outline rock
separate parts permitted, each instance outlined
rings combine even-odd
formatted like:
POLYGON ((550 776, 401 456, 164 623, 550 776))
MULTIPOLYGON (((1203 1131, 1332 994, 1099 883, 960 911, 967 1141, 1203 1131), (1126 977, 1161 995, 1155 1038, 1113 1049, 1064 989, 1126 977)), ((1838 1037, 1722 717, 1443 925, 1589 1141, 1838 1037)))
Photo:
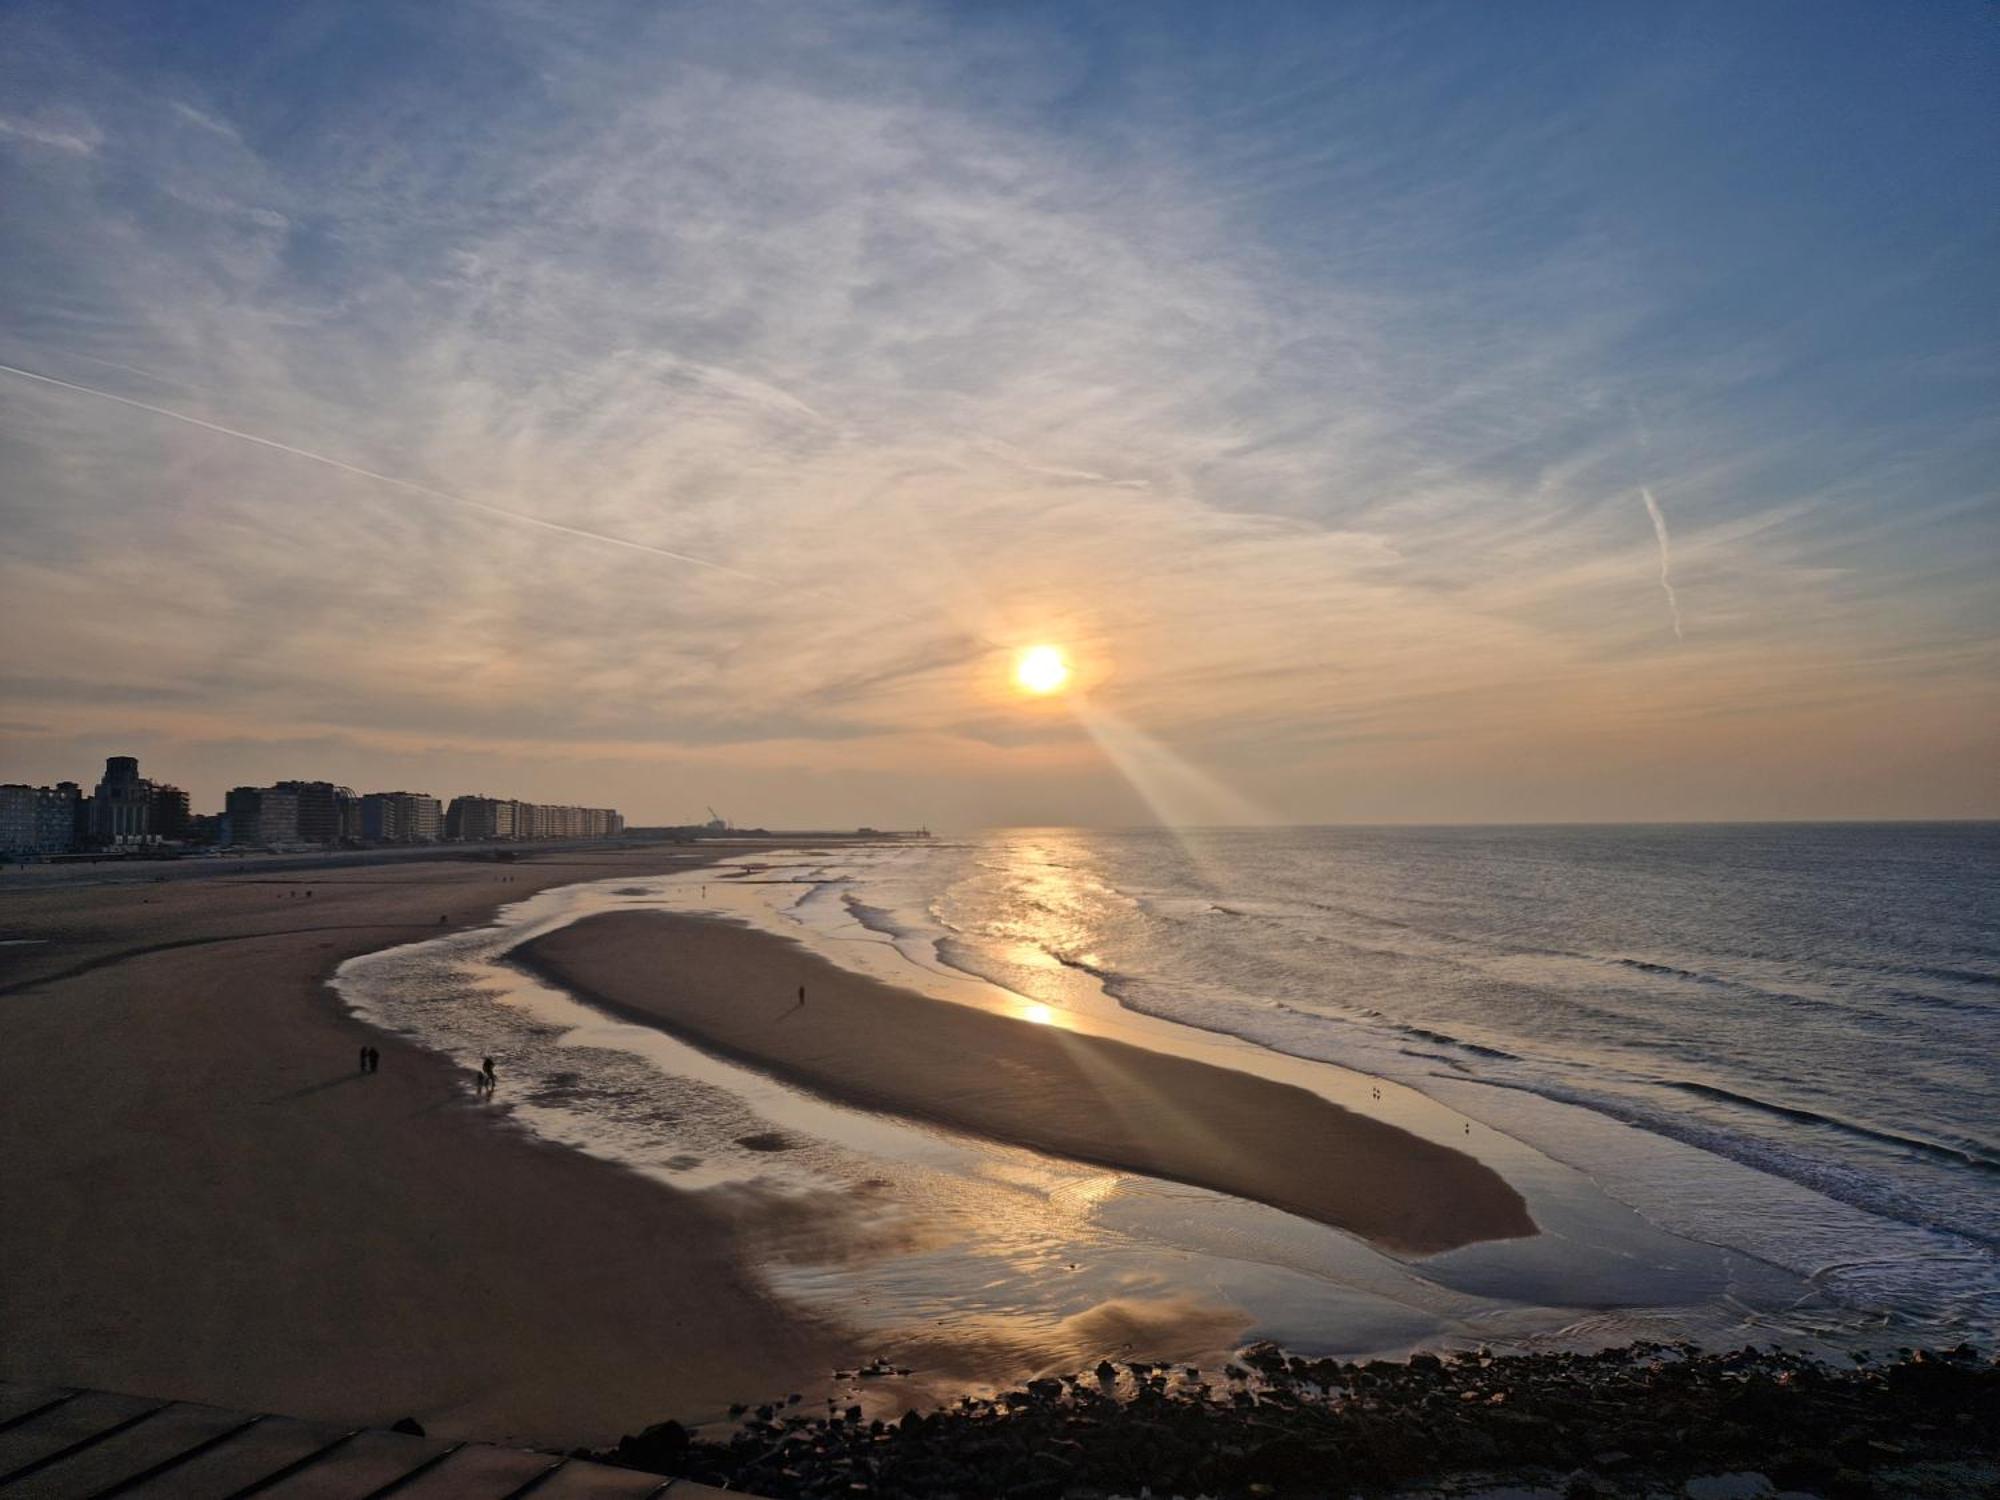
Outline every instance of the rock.
POLYGON ((1268 1341, 1259 1341, 1242 1350, 1240 1356, 1243 1363, 1269 1376, 1286 1371, 1288 1363, 1287 1357, 1279 1346, 1268 1341))
POLYGON ((393 1423, 389 1430, 401 1434, 422 1437, 426 1435, 424 1427, 414 1418, 406 1416, 393 1423))
POLYGON ((1683 1487, 1683 1493, 1691 1500, 1761 1500, 1774 1494, 1776 1488, 1765 1474, 1746 1471, 1691 1477, 1683 1487))
POLYGON ((661 1473, 671 1472, 685 1460, 690 1446, 690 1434, 678 1421, 669 1420, 646 1427, 636 1438, 629 1436, 622 1438, 616 1451, 618 1459, 630 1466, 661 1473))
POLYGON ((1842 1467, 1834 1453, 1828 1449, 1796 1448, 1787 1451, 1771 1469, 1777 1481, 1790 1488, 1819 1489, 1830 1483, 1842 1467))
MULTIPOLYGON (((1128 1385, 1121 1362, 1078 1377, 1036 1380, 1014 1390, 864 1425, 857 1405, 828 1420, 789 1414, 774 1426, 763 1409, 724 1439, 693 1440, 670 1424, 621 1441, 613 1461, 751 1494, 881 1500, 1085 1500, 1090 1493, 1132 1496, 1146 1483, 1158 1496, 1247 1495, 1254 1483, 1287 1494, 1339 1495, 1398 1486, 1401 1494, 1499 1496, 1490 1484, 1568 1473, 1514 1494, 1702 1500, 1845 1500, 1889 1493, 1921 1466, 1993 1451, 2000 1364, 1941 1356, 1913 1363, 1924 1372, 1914 1389, 1892 1361, 1845 1373, 1778 1349, 1706 1355, 1674 1345, 1634 1346, 1620 1351, 1505 1356, 1480 1365, 1457 1358, 1361 1365, 1299 1360, 1265 1345, 1245 1351, 1262 1373, 1231 1367, 1234 1383, 1215 1392, 1182 1382, 1178 1368, 1135 1359, 1128 1385)), ((2000 1470, 1975 1457, 1982 1484, 2000 1470)))

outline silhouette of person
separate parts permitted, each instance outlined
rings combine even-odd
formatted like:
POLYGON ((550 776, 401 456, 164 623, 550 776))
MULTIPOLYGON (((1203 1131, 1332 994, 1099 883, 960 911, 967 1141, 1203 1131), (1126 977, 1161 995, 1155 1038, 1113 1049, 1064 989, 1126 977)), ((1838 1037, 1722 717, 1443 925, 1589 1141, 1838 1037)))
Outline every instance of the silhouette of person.
POLYGON ((359 1049, 359 1071, 366 1073, 369 1069, 369 1054, 370 1050, 368 1046, 364 1045, 359 1049))
POLYGON ((798 989, 798 1006, 803 1007, 806 1001, 806 994, 804 985, 800 985, 798 989))
POLYGON ((482 1072, 485 1090, 490 1094, 497 1086, 497 1077, 494 1060, 491 1056, 486 1056, 483 1061, 482 1072))

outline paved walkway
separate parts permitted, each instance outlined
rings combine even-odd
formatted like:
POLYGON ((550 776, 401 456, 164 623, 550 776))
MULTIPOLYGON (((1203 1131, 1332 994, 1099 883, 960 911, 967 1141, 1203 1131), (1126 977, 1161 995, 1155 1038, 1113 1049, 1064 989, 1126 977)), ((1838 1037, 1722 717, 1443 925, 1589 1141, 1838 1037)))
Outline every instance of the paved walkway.
POLYGON ((280 1500, 358 1500, 382 1495, 404 1500, 567 1500, 672 1496, 677 1500, 713 1500, 725 1493, 703 1485, 532 1451, 333 1425, 97 1391, 0 1384, 0 1494, 7 1500, 139 1500, 224 1500, 254 1496, 280 1500))

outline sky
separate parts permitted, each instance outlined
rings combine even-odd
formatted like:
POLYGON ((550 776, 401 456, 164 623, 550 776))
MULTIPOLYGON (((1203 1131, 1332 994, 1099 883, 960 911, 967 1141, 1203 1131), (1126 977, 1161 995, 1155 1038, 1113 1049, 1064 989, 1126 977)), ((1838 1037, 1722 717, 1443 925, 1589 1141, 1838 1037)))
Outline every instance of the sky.
POLYGON ((505 0, 283 5, 14 0, 0 9, 0 780, 92 780, 117 752, 216 809, 227 786, 283 779, 616 806, 640 823, 724 816, 770 826, 2000 817, 2000 109, 2000 24, 1989 4, 910 4, 505 0), (1032 701, 1009 689, 1011 652, 1043 641, 1069 654, 1077 689, 1032 701))

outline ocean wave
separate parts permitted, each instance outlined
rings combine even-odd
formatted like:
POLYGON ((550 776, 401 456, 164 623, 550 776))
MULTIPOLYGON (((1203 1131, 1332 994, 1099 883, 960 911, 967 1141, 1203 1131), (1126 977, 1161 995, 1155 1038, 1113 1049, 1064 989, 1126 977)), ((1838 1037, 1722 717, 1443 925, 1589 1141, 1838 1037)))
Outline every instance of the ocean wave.
POLYGON ((1990 1251, 2000 1250, 2000 1230, 1975 1225, 1918 1201, 1878 1177, 1829 1159, 1813 1157, 1779 1142, 1665 1109, 1650 1107, 1637 1098, 1550 1083, 1482 1076, 1468 1080, 1486 1087, 1524 1093, 1579 1107, 1798 1185, 1869 1214, 1924 1230, 1950 1235, 1990 1251))
MULTIPOLYGON (((1717 987, 1785 1006, 1838 1013, 1856 1024, 1890 1032, 1908 1026, 1909 1018, 1881 1009, 1879 1001, 1886 1000, 1972 1014, 1993 1015, 1993 1006, 1927 991, 1895 989, 1880 991, 1852 1000, 1831 996, 1810 995, 1773 987, 1743 978, 1628 957, 1618 957, 1594 961, 1653 977, 1717 987)), ((1900 973, 1938 971, 1896 970, 1900 973)))
POLYGON ((1087 973, 1105 982, 1108 993, 1114 993, 1107 988, 1113 983, 1123 981, 1126 977, 1113 968, 1104 965, 1100 962, 1094 963, 1083 957, 1056 950, 1044 948, 1051 958, 1064 967, 1087 973))
POLYGON ((2000 972, 1989 972, 1937 966, 1917 966, 1906 971, 1922 977, 1989 987, 2000 987, 2000 972))
POLYGON ((1914 1003, 1957 1012, 1990 1017, 2000 1013, 1993 1004, 1970 999, 1957 999, 1928 992, 1896 989, 1885 992, 1885 998, 1899 1002, 1914 1003))
POLYGON ((851 890, 841 892, 841 903, 859 924, 869 930, 898 941, 925 938, 930 936, 924 926, 901 919, 894 910, 866 903, 851 890))
POLYGON ((1769 1100, 1712 1085, 1687 1080, 1667 1080, 1662 1086, 1812 1125, 1831 1128, 1858 1137, 1984 1171, 2000 1172, 2000 1159, 1972 1145, 1954 1145, 1869 1126, 1804 1107, 1769 1100))
POLYGON ((1470 1042, 1450 1034, 1423 1027, 1391 1022, 1392 1028, 1403 1034, 1420 1040, 1448 1046, 1488 1059, 1508 1061, 1521 1061, 1520 1055, 1491 1046, 1470 1042))
POLYGON ((1657 976, 1669 977, 1707 984, 1741 986, 1735 981, 1728 980, 1723 977, 1652 961, 1623 957, 1618 957, 1607 960, 1610 964, 1657 976))

